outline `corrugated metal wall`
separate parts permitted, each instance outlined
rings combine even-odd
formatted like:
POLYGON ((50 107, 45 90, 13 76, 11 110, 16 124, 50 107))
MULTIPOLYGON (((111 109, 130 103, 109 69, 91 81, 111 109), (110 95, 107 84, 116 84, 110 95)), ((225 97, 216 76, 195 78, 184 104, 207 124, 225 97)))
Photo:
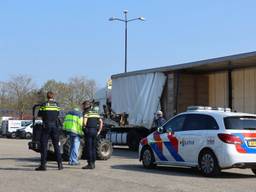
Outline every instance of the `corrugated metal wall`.
POLYGON ((185 111, 186 111, 187 107, 188 106, 195 105, 196 101, 195 99, 196 97, 196 89, 195 91, 196 85, 195 87, 196 83, 195 76, 191 74, 180 74, 179 77, 178 87, 179 86, 178 92, 178 96, 177 100, 178 104, 177 105, 177 109, 178 113, 185 111))
POLYGON ((204 105, 204 106, 208 104, 208 77, 207 75, 197 74, 180 74, 179 80, 178 99, 178 103, 177 108, 178 106, 178 112, 181 112, 186 111, 188 106, 195 105, 204 105))
POLYGON ((234 70, 232 73, 233 91, 233 110, 239 111, 241 112, 256 113, 256 68, 250 68, 246 69, 234 70))
POLYGON ((218 107, 228 107, 228 73, 226 72, 219 72, 217 73, 209 74, 209 88, 208 86, 209 92, 209 106, 218 107))
MULTIPOLYGON (((178 91, 177 106, 177 111, 178 113, 186 110, 187 106, 192 105, 201 105, 217 107, 229 107, 229 91, 228 74, 227 70, 222 72, 218 72, 207 74, 180 74, 178 83, 179 85, 178 91)), ((238 69, 232 71, 232 109, 241 112, 256 113, 256 67, 236 70, 238 69)), ((162 106, 165 113, 168 118, 174 115, 176 111, 175 112, 176 101, 175 97, 176 93, 176 86, 177 76, 173 74, 168 74, 168 79, 166 87, 162 97, 162 106)))

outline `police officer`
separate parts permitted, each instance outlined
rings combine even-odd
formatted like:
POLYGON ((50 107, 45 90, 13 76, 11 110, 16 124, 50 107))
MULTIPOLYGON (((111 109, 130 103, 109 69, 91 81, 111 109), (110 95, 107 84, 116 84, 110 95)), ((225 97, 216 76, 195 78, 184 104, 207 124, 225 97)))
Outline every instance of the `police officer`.
POLYGON ((103 126, 103 122, 98 113, 98 108, 96 107, 92 108, 92 104, 88 101, 86 101, 83 103, 84 109, 84 124, 85 132, 86 138, 85 136, 86 142, 86 154, 88 165, 81 168, 86 169, 93 169, 95 168, 96 152, 96 139, 98 135, 99 135, 101 131, 103 126))
POLYGON ((39 167, 34 170, 39 171, 46 171, 47 154, 48 140, 49 136, 51 137, 54 148, 54 150, 58 165, 58 169, 61 170, 63 169, 62 161, 60 152, 59 143, 59 119, 58 119, 60 108, 57 102, 54 101, 54 96, 53 92, 49 91, 48 93, 47 91, 47 97, 48 101, 42 104, 41 105, 38 114, 38 116, 42 118, 43 124, 40 141, 41 151, 41 163, 39 167))

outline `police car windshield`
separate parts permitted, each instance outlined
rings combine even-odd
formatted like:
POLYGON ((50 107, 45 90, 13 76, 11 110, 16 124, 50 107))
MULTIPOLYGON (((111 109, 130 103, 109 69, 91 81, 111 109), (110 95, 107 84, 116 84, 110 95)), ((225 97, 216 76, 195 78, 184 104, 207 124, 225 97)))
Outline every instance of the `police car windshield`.
POLYGON ((228 117, 224 118, 224 121, 226 129, 230 129, 243 130, 256 130, 256 117, 242 116, 237 116, 233 117, 228 117))

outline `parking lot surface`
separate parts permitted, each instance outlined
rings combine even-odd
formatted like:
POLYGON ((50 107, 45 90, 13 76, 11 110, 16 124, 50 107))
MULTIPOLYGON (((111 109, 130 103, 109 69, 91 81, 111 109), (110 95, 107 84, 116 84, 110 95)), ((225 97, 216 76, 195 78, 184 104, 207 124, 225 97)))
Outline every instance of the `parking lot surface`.
POLYGON ((28 140, 20 140, 6 139, 0 138, 0 192, 79 192, 94 191, 111 192, 115 191, 130 192, 137 191, 141 192, 174 191, 176 192, 199 191, 215 192, 220 191, 248 191, 252 192, 256 191, 256 178, 249 169, 232 169, 223 171, 222 175, 216 178, 208 178, 202 177, 198 171, 186 168, 168 167, 161 166, 153 170, 148 170, 144 169, 138 160, 136 152, 132 152, 124 148, 115 148, 112 158, 106 161, 96 161, 96 170, 82 170, 81 167, 85 165, 85 160, 81 160, 81 166, 69 166, 64 161, 64 170, 58 171, 56 162, 48 162, 47 172, 37 172, 33 170, 39 165, 39 154, 32 151, 28 150, 27 146, 28 140))

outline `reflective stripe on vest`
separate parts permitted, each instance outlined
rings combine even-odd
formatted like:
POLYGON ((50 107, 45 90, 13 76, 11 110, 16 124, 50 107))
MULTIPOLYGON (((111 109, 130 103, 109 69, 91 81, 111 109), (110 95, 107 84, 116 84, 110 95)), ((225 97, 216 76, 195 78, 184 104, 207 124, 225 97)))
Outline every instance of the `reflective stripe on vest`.
POLYGON ((82 129, 83 119, 84 118, 75 115, 67 114, 65 117, 63 126, 64 130, 80 135, 83 135, 84 134, 82 129))
POLYGON ((49 103, 45 103, 47 104, 43 106, 41 106, 39 110, 42 111, 60 111, 60 107, 59 107, 55 104, 53 105, 49 103))
POLYGON ((98 113, 89 111, 87 114, 86 113, 84 117, 87 118, 100 118, 100 115, 98 113))

